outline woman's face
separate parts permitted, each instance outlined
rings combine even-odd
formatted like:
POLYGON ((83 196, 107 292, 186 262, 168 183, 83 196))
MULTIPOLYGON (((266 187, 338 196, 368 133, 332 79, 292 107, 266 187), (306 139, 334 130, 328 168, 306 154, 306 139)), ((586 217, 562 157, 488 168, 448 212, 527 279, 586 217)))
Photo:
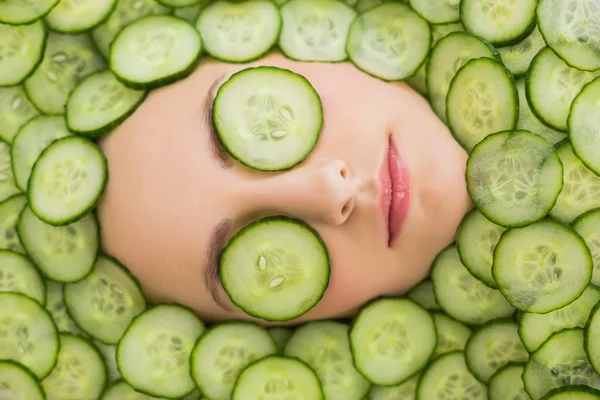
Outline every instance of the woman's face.
POLYGON ((437 119, 427 102, 405 84, 383 82, 360 71, 350 63, 333 64, 293 62, 276 53, 251 64, 228 64, 206 59, 188 79, 153 92, 136 113, 101 142, 109 164, 110 178, 106 193, 98 211, 101 224, 104 250, 124 262, 138 278, 152 302, 175 302, 188 305, 206 320, 252 319, 230 302, 219 281, 218 264, 220 251, 237 232, 251 222, 267 216, 282 215, 304 220, 318 232, 327 246, 331 262, 330 284, 322 300, 310 311, 294 322, 350 316, 360 305, 377 296, 403 293, 425 277, 436 254, 453 240, 456 228, 464 214, 471 208, 464 177, 467 155, 454 140, 445 125, 437 119), (221 83, 238 70, 259 64, 289 69, 306 77, 318 92, 323 104, 324 124, 318 144, 305 161, 287 171, 271 173, 256 171, 244 166, 227 156, 212 133, 210 111, 213 97, 221 83))

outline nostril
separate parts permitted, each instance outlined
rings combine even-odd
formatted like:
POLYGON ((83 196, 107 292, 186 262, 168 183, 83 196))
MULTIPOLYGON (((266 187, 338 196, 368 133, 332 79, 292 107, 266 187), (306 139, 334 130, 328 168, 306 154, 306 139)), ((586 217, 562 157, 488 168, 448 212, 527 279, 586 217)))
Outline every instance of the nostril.
POLYGON ((341 177, 345 179, 347 176, 347 169, 346 167, 342 167, 340 170, 340 173, 341 177))

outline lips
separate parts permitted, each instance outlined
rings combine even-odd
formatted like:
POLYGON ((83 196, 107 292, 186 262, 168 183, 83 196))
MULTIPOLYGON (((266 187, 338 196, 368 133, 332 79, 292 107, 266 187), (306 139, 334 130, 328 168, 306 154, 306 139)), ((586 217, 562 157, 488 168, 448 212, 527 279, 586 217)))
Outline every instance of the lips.
POLYGON ((388 151, 384 158, 380 171, 381 210, 388 242, 388 247, 392 248, 396 244, 401 232, 409 210, 410 200, 410 181, 409 172, 406 165, 402 159, 395 143, 390 139, 388 151))

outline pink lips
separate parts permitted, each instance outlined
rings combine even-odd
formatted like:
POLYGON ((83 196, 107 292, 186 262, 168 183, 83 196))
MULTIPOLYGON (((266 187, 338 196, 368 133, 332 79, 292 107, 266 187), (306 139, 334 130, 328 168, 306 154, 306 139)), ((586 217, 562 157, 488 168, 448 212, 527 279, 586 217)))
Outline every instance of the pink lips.
POLYGON ((384 224, 388 237, 388 247, 394 246, 401 232, 408 213, 410 202, 410 181, 408 169, 401 158, 397 148, 390 138, 389 151, 385 156, 380 171, 381 197, 381 209, 384 220, 384 224))

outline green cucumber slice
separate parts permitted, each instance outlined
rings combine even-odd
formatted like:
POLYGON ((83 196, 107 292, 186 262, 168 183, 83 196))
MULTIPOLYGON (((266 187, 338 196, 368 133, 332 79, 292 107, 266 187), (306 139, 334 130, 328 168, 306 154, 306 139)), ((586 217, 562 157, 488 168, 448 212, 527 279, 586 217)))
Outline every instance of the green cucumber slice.
POLYGON ((521 311, 537 313, 546 313, 566 306, 576 300, 583 292, 590 282, 593 268, 591 255, 583 239, 572 229, 551 219, 546 219, 523 228, 509 229, 503 234, 495 250, 492 272, 501 292, 512 305, 521 311))
POLYGON ((575 231, 578 232, 585 241, 592 255, 594 268, 591 283, 600 287, 600 213, 600 209, 595 209, 585 213, 579 217, 573 222, 572 226, 575 231))
POLYGON ((14 251, 25 254, 25 250, 18 235, 16 226, 19 220, 20 215, 26 204, 27 200, 25 195, 15 195, 0 203, 0 249, 5 249, 14 251))
POLYGON ((0 362, 0 394, 2 398, 9 399, 46 400, 46 396, 41 385, 32 373, 28 369, 17 363, 10 361, 4 360, 0 362))
POLYGON ((188 7, 196 5, 203 0, 159 0, 157 1, 167 7, 175 8, 179 8, 188 7))
POLYGON ((0 292, 11 292, 24 294, 44 305, 46 302, 46 288, 43 280, 36 268, 31 261, 21 254, 7 250, 0 250, 0 292))
POLYGON ((0 296, 0 359, 14 361, 26 367, 39 379, 46 377, 56 365, 59 350, 59 342, 57 329, 50 315, 40 303, 23 294, 2 292, 0 296))
POLYGON ((437 24, 431 26, 432 36, 432 41, 433 45, 437 44, 441 39, 453 32, 457 32, 464 31, 464 28, 460 22, 456 23, 444 24, 437 24))
POLYGON ((232 157, 248 167, 264 171, 277 171, 289 169, 303 161, 315 147, 319 139, 323 122, 322 104, 319 96, 313 86, 303 77, 289 70, 272 67, 256 67, 243 70, 232 75, 219 89, 215 97, 213 108, 213 121, 221 143, 232 157))
POLYGON ((600 299, 600 290, 590 284, 579 298, 563 308, 545 314, 523 313, 519 322, 519 335, 524 346, 531 353, 535 352, 551 335, 563 329, 572 328, 583 328, 588 320, 592 309, 600 299))
POLYGON ((600 350, 598 346, 600 337, 600 300, 593 307, 590 312, 589 317, 585 325, 584 334, 584 347, 589 361, 596 372, 600 371, 600 350))
POLYGON ((47 14, 54 7, 58 4, 59 0, 30 0, 26 1, 20 0, 3 0, 0 4, 0 22, 15 25, 24 25, 32 23, 47 14))
POLYGON ((118 366, 116 360, 116 355, 117 345, 108 345, 101 342, 97 340, 94 340, 94 343, 102 355, 104 359, 105 363, 107 367, 108 377, 108 382, 111 383, 121 380, 121 375, 118 369, 118 366))
POLYGON ((34 214, 30 207, 24 207, 17 225, 17 230, 22 243, 28 254, 45 276, 55 281, 66 283, 79 281, 87 276, 92 271, 99 249, 99 228, 96 216, 92 213, 75 222, 65 226, 53 226, 42 221, 34 214))
POLYGON ((185 78, 193 72, 202 49, 202 41, 199 33, 186 21, 176 17, 161 15, 153 15, 138 20, 125 27, 114 40, 110 49, 110 68, 117 78, 127 86, 134 89, 155 89, 185 78))
POLYGON ((12 168, 11 147, 4 142, 0 141, 0 201, 3 201, 21 192, 16 183, 14 173, 12 168))
POLYGON ((351 25, 348 36, 346 50, 351 61, 360 69, 383 80, 400 80, 412 76, 421 66, 425 62, 431 46, 431 30, 428 23, 412 10, 408 5, 398 2, 387 2, 372 8, 358 16, 351 25))
POLYGON ((563 186, 563 168, 554 146, 540 136, 526 131, 509 131, 489 135, 475 146, 467 162, 466 182, 469 194, 477 208, 486 218, 496 224, 506 227, 524 227, 540 220, 547 216, 554 206, 563 186))
POLYGON ((449 126, 455 138, 466 151, 471 152, 474 146, 490 134, 502 131, 513 130, 517 124, 518 112, 518 94, 513 76, 503 64, 489 58, 479 58, 470 61, 458 70, 451 82, 446 99, 446 117, 449 126))
POLYGON ((407 292, 407 297, 423 307, 424 308, 431 311, 434 310, 439 310, 441 309, 435 297, 435 294, 433 289, 433 285, 430 279, 426 279, 415 286, 407 292))
POLYGON ((287 343, 293 334, 294 333, 293 329, 289 328, 281 327, 272 327, 268 329, 271 335, 275 341, 280 352, 282 353, 287 343))
POLYGON ((120 82, 110 70, 104 70, 91 75, 84 79, 71 93, 66 105, 65 115, 68 128, 73 132, 89 137, 97 137, 105 134, 120 124, 133 114, 145 99, 147 92, 143 90, 137 90, 129 88, 120 82))
POLYGON ((32 119, 22 127, 14 138, 12 146, 10 148, 10 155, 16 183, 21 190, 26 191, 31 171, 35 162, 44 149, 53 141, 71 135, 66 125, 64 117, 60 116, 48 116, 44 115, 32 119))
POLYGON ((371 384, 366 378, 357 371, 353 363, 348 336, 349 327, 342 323, 331 321, 312 321, 297 328, 287 344, 284 352, 285 356, 298 358, 306 363, 316 372, 323 387, 324 398, 328 400, 362 400, 370 390, 371 384))
POLYGON ((289 58, 301 61, 317 61, 338 62, 346 60, 348 56, 346 52, 346 41, 350 27, 357 15, 356 11, 341 1, 337 0, 289 0, 280 10, 283 24, 281 33, 279 37, 279 46, 282 52, 289 58))
POLYGON ((190 372, 190 357, 195 341, 205 332, 205 325, 189 309, 176 305, 163 304, 152 307, 135 318, 119 341, 116 355, 118 367, 123 379, 137 391, 157 397, 164 397, 173 398, 182 397, 194 391, 195 385, 190 372))
POLYGON ((63 284, 49 280, 46 280, 47 293, 46 309, 48 310, 59 332, 71 333, 75 335, 84 336, 86 335, 75 323, 68 314, 63 299, 63 284))
POLYGON ((32 118, 39 115, 40 113, 28 98, 22 86, 15 86, 6 88, 0 87, 0 139, 8 143, 12 143, 14 137, 22 126, 32 118))
POLYGON ((88 400, 97 399, 103 391, 107 381, 107 373, 103 358, 94 345, 86 339, 67 333, 60 333, 60 351, 58 355, 58 362, 50 374, 42 381, 42 385, 49 399, 79 399, 88 400))
POLYGON ((597 139, 600 135, 600 120, 598 117, 600 109, 600 78, 597 78, 586 85, 576 97, 572 104, 568 121, 569 132, 569 136, 574 152, 581 161, 590 169, 598 175, 600 175, 600 162, 597 155, 600 151, 600 140, 597 139))
POLYGON ((90 30, 106 20, 110 14, 114 11, 118 0, 61 0, 50 12, 44 19, 49 28, 55 31, 65 33, 78 33, 90 30))
POLYGON ((96 144, 86 139, 76 136, 70 136, 53 141, 41 154, 34 166, 28 184, 28 202, 31 209, 38 218, 51 225, 62 226, 75 222, 86 216, 95 206, 101 197, 107 184, 108 170, 106 158, 96 144))
POLYGON ((460 21, 460 12, 459 8, 460 0, 444 0, 440 1, 432 0, 410 0, 409 3, 412 8, 422 17, 432 24, 442 24, 455 23, 460 21))
POLYGON ((385 386, 373 385, 368 395, 368 400, 414 400, 416 397, 417 385, 420 378, 420 374, 417 374, 399 385, 391 386, 385 386))
POLYGON ((44 25, 40 20, 36 22, 28 25, 14 26, 0 23, 0 36, 3 40, 0 44, 0 86, 11 86, 21 84, 35 69, 42 60, 45 47, 47 34, 44 25))
POLYGON ((526 74, 531 63, 536 54, 546 45, 537 25, 536 26, 532 33, 523 40, 515 45, 498 48, 498 51, 505 66, 512 72, 515 77, 522 76, 526 74))
POLYGON ((166 400, 151 396, 147 395, 136 391, 122 379, 113 383, 104 391, 99 400, 166 400))
POLYGON ((468 325, 480 325, 497 318, 509 317, 516 311, 507 301, 498 290, 492 289, 472 276, 460 260, 456 245, 451 245, 438 254, 433 264, 431 276, 437 300, 444 311, 453 318, 468 325))
POLYGON ((541 400, 596 400, 600 398, 600 391, 583 385, 567 385, 550 391, 546 395, 541 398, 541 400))
POLYGON ((387 386, 400 384, 422 369, 427 363, 437 345, 437 335, 433 318, 425 309, 408 299, 394 298, 384 298, 372 302, 361 309, 354 322, 349 332, 350 344, 354 363, 357 369, 374 384, 387 386))
POLYGON ((504 400, 508 399, 513 400, 529 400, 531 399, 525 390, 521 376, 524 370, 525 364, 509 363, 497 371, 490 379, 488 389, 488 396, 489 400, 504 400))
POLYGON ((553 50, 571 66, 578 69, 591 71, 600 69, 600 11, 595 1, 559 0, 539 0, 537 15, 541 32, 546 42, 553 50))
POLYGON ((464 351, 468 340, 472 334, 471 328, 455 320, 441 312, 434 312, 432 313, 438 338, 437 345, 432 355, 432 359, 444 354, 458 350, 464 351))
POLYGON ((206 52, 214 58, 228 62, 246 62, 260 58, 269 52, 278 39, 282 24, 278 7, 271 0, 254 0, 245 2, 216 1, 204 8, 199 17, 196 26, 204 42, 206 52))
POLYGON ((173 15, 177 17, 182 18, 186 20, 193 25, 195 25, 202 10, 214 0, 200 0, 198 4, 191 6, 187 7, 175 8, 173 15))

